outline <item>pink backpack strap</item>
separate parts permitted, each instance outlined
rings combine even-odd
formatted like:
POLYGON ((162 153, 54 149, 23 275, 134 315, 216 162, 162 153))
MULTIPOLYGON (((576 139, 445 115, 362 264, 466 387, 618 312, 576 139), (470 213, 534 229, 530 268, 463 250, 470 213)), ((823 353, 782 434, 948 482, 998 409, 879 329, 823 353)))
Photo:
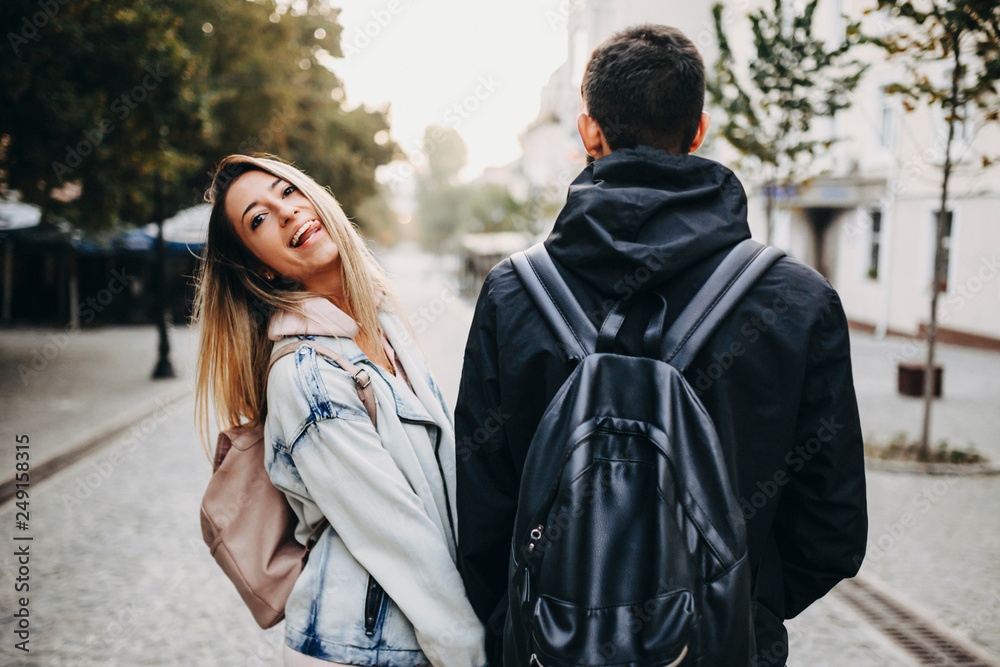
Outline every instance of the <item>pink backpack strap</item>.
POLYGON ((373 424, 377 429, 377 406, 374 391, 371 387, 371 380, 367 370, 360 369, 338 353, 314 341, 299 340, 276 349, 272 353, 267 371, 268 375, 276 361, 293 352, 302 344, 310 346, 318 353, 332 360, 354 379, 357 392, 373 424))

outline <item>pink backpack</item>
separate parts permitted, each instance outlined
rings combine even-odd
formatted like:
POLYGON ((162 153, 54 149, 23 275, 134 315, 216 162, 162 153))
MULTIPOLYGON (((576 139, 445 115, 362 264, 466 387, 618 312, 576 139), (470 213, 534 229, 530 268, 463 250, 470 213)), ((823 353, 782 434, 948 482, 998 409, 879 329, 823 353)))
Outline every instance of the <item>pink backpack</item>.
MULTIPOLYGON (((271 628, 284 617, 284 608, 293 586, 307 560, 310 551, 329 522, 326 516, 314 527, 304 547, 294 539, 297 520, 283 493, 272 485, 265 467, 264 425, 250 423, 220 432, 216 448, 213 472, 201 505, 201 522, 203 537, 216 561, 233 583, 261 628, 271 628)), ((337 353, 313 341, 297 341, 272 352, 268 373, 278 359, 306 345, 332 360, 354 379, 358 393, 372 422, 376 425, 376 401, 367 371, 359 369, 337 353)))

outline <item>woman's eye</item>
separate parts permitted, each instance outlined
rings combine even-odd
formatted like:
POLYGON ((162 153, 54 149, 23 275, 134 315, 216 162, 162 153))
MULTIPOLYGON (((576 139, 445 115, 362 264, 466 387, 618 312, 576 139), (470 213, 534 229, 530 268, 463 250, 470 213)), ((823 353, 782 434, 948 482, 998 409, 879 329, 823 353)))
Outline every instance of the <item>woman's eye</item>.
POLYGON ((296 191, 296 187, 295 186, 289 185, 283 192, 283 196, 288 196, 292 193, 296 191))
POLYGON ((263 213, 258 213, 252 218, 251 223, 251 230, 255 230, 259 225, 263 221, 264 215, 263 213))

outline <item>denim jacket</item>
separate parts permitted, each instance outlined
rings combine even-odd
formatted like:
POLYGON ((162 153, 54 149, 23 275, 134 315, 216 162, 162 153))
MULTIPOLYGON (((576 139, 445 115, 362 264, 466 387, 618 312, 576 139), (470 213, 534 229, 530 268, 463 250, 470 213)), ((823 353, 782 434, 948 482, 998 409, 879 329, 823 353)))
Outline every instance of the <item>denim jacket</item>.
POLYGON ((266 465, 273 484, 284 492, 299 521, 295 537, 302 543, 324 515, 331 525, 323 531, 286 604, 285 639, 293 650, 331 662, 389 667, 479 667, 485 664, 483 629, 468 601, 456 566, 455 443, 450 414, 422 356, 404 327, 392 313, 380 311, 380 322, 409 383, 371 363, 354 341, 358 324, 327 300, 317 298, 306 301, 308 320, 285 311, 272 318, 269 332, 276 348, 298 340, 313 340, 336 351, 370 375, 377 402, 377 429, 373 426, 356 391, 352 377, 306 344, 274 364, 267 382, 266 465))

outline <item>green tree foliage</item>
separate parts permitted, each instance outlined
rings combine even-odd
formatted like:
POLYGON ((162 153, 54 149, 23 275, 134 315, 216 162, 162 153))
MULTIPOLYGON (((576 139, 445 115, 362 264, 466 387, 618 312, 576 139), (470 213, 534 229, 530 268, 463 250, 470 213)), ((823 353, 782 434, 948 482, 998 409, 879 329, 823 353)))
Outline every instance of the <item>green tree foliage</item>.
POLYGON ((426 128, 423 143, 424 153, 427 157, 427 167, 417 181, 417 212, 421 243, 425 248, 435 252, 453 250, 460 235, 468 233, 486 233, 520 229, 523 225, 525 206, 514 199, 506 187, 496 183, 455 184, 459 173, 466 163, 467 145, 455 129, 432 125, 426 128))
MULTIPOLYGON (((944 278, 944 218, 948 209, 948 189, 953 164, 951 151, 958 123, 972 123, 974 113, 982 123, 1000 121, 1000 96, 997 85, 1000 80, 1000 5, 994 0, 928 0, 921 2, 906 0, 879 0, 877 9, 894 22, 889 30, 868 40, 885 49, 890 58, 902 60, 906 64, 907 78, 889 87, 889 91, 903 96, 906 109, 917 109, 914 103, 940 107, 944 113, 948 129, 942 167, 939 217, 935 239, 934 277, 932 281, 929 327, 927 331, 928 353, 926 369, 934 369, 937 332, 937 308, 939 295, 944 278), (943 77, 935 76, 944 64, 949 75, 943 77)), ((930 450, 930 426, 934 373, 925 372, 925 406, 919 455, 926 457, 930 450)), ((986 155, 983 159, 983 168, 992 164, 986 155)))
POLYGON ((323 0, 218 0, 202 3, 191 0, 11 0, 0 6, 1 52, 5 66, 0 72, 0 119, 2 186, 41 206, 48 216, 58 215, 91 230, 111 226, 122 220, 147 222, 153 214, 153 183, 157 174, 166 181, 166 214, 201 201, 212 168, 225 154, 267 152, 294 162, 332 190, 350 216, 371 196, 380 196, 374 177, 376 167, 397 157, 398 148, 388 138, 386 112, 342 108, 343 85, 327 65, 340 56, 338 11, 323 0), (80 186, 78 199, 61 201, 67 183, 80 186))
POLYGON ((848 59, 848 52, 860 39, 859 24, 848 25, 844 41, 830 48, 814 34, 814 16, 819 0, 809 0, 801 13, 797 13, 787 0, 775 0, 771 12, 763 8, 749 14, 754 50, 747 65, 748 78, 741 75, 724 28, 724 8, 720 3, 713 6, 714 23, 720 54, 706 86, 711 102, 724 110, 726 118, 720 134, 741 154, 744 168, 762 173, 767 206, 767 238, 771 242, 773 201, 778 190, 801 184, 810 176, 812 159, 832 144, 834 138, 817 139, 811 131, 813 119, 834 116, 836 112, 850 106, 850 94, 857 86, 866 67, 858 61, 848 59))
POLYGON ((426 128, 423 143, 423 149, 428 161, 428 172, 426 181, 433 186, 441 186, 453 184, 456 180, 460 171, 467 163, 467 146, 457 130, 451 127, 432 125, 426 128))

